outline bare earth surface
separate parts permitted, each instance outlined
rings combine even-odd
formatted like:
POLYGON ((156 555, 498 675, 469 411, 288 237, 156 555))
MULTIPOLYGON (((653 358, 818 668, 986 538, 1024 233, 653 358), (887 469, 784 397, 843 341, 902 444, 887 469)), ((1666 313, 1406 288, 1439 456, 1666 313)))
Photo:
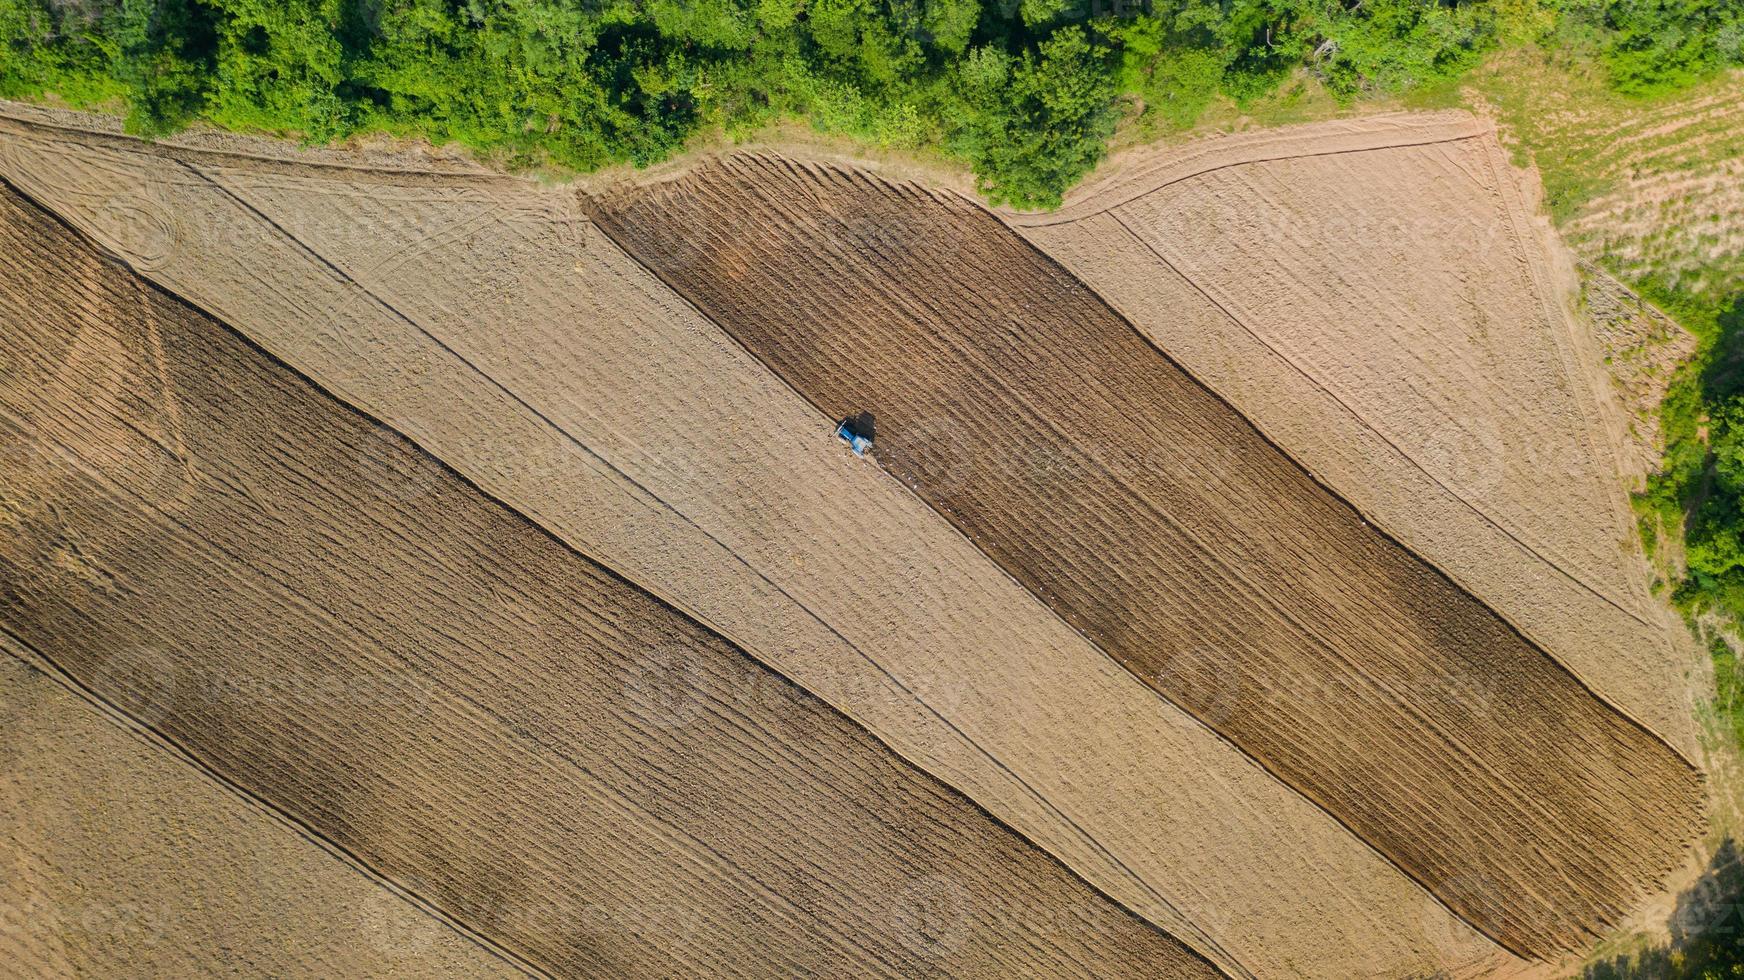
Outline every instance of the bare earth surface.
MULTIPOLYGON (((364 156, 291 153, 268 142, 206 137, 155 149, 118 137, 0 120, 0 173, 154 280, 212 312, 343 399, 377 416, 575 549, 620 572, 848 714, 889 747, 960 790, 1108 894, 1236 974, 1339 977, 1510 972, 1521 966, 1340 824, 1101 653, 945 520, 877 466, 855 460, 829 436, 831 421, 593 227, 571 193, 514 180, 458 174, 459 163, 385 151, 364 156)), ((1238 407, 1321 478, 1568 663, 1607 696, 1681 745, 1689 724, 1652 672, 1671 672, 1649 609, 1633 620, 1570 568, 1552 567, 1339 404, 1219 310, 1191 283, 1147 267, 1156 253, 1077 234, 1102 214, 1024 234, 1075 241, 1115 293, 1134 280, 1158 316, 1136 322, 1238 407)), ((1403 140, 1442 152, 1483 135, 1471 120, 1415 117, 1389 124, 1340 123, 1309 135, 1328 160, 1356 161, 1403 140)), ((1201 171, 1238 168, 1250 148, 1195 144, 1193 161, 1132 155, 1109 180, 1135 201, 1159 183, 1192 187, 1201 171)), ((949 446, 945 482, 1002 476, 1007 465, 1036 469, 1050 483, 1073 475, 1058 453, 964 456, 949 446)), ((352 467, 394 498, 429 506, 426 470, 361 461, 352 467)), ((901 249, 909 227, 848 213, 840 241, 901 249)), ((1468 908, 1494 904, 1495 882, 1470 876, 1437 885, 1468 908)), ((1470 472, 1472 438, 1450 437, 1450 472, 1470 472)), ((1263 152, 1282 161, 1302 152, 1296 134, 1285 134, 1263 152)), ((1263 701, 1300 678, 1270 675, 1263 701)), ((1299 220, 1338 220, 1335 209, 1299 220)))
POLYGON ((1691 679, 1696 661, 1671 616, 1645 590, 1650 577, 1628 514, 1623 474, 1639 467, 1619 461, 1616 443, 1626 426, 1600 408, 1608 387, 1592 337, 1575 328, 1562 302, 1574 302, 1524 193, 1489 130, 1462 112, 1427 116, 1387 116, 1220 139, 1148 162, 1148 171, 1167 176, 1140 187, 1115 175, 1083 187, 1058 215, 1007 216, 1019 232, 1082 278, 1130 321, 1360 511, 1490 605, 1607 698, 1689 755, 1697 752, 1691 679))
POLYGON ((8 857, 0 884, 0 958, 14 976, 254 976, 518 977, 522 973, 241 796, 214 781, 121 718, 83 699, 33 665, 29 652, 0 634, 0 812, 0 840, 8 857))
POLYGON ((15 457, 1 479, 10 518, 0 555, 0 621, 69 676, 315 834, 485 938, 499 954, 544 972, 583 976, 766 975, 1212 977, 1218 971, 1177 941, 1099 894, 955 792, 902 761, 844 717, 686 618, 487 499, 403 439, 335 402, 218 324, 103 260, 51 218, 10 194, 0 205, 0 309, 14 366, 0 395, 0 421, 15 457))
POLYGON ((484 202, 473 185, 202 157, 187 165, 134 144, 13 129, 5 145, 5 174, 165 285, 209 308, 339 395, 397 426, 473 480, 573 545, 666 597, 860 721, 896 750, 962 790, 1132 909, 1173 931, 1230 970, 1277 976, 1398 975, 1490 961, 1501 952, 1355 837, 1096 651, 892 478, 846 453, 829 435, 830 423, 586 223, 570 198, 525 187, 484 202), (157 200, 156 219, 130 220, 107 201, 157 200))
POLYGON ((1153 347, 1090 292, 978 206, 911 186, 767 157, 738 156, 601 204, 598 221, 614 237, 831 417, 874 416, 879 461, 1091 641, 1346 824, 1481 929, 1518 953, 1540 956, 1581 948, 1660 886, 1702 823, 1699 774, 1663 743, 1606 705, 1474 598, 1376 530, 1153 347))

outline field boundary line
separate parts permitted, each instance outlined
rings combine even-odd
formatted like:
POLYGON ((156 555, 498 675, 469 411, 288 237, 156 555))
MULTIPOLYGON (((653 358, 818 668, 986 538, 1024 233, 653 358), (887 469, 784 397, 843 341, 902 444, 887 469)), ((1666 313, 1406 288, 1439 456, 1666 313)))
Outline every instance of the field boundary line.
MULTIPOLYGON (((1490 614, 1500 621, 1518 636, 1532 649, 1536 650, 1552 663, 1556 664, 1557 668, 1574 680, 1586 692, 1605 706, 1611 710, 1615 711, 1637 729, 1656 741, 1659 741, 1660 745, 1664 745, 1681 762, 1704 781, 1705 784, 1707 777, 1699 766, 1695 766, 1683 753, 1678 751, 1678 746, 1671 745, 1671 741, 1667 741, 1667 739, 1640 718, 1634 717, 1634 713, 1619 706, 1597 689, 1590 684, 1587 684, 1587 680, 1565 663, 1561 657, 1554 656, 1547 646, 1537 642, 1526 631, 1521 630, 1521 626, 1513 621, 1490 605, 1482 600, 1481 596, 1477 596, 1472 589, 1465 588, 1461 583, 1434 561, 1431 561, 1418 554, 1414 548, 1409 548, 1406 543, 1401 541, 1394 535, 1379 521, 1369 520, 1369 527, 1373 527, 1376 532, 1380 532, 1381 536, 1392 543, 1395 548, 1399 548, 1415 558, 1437 575, 1441 575, 1442 579, 1446 579, 1451 586, 1467 596, 1471 600, 1479 605, 1490 614)), ((1321 480, 1319 475, 1312 472, 1310 467, 1306 466, 1292 455, 1275 441, 1260 427, 1250 420, 1246 423, 1254 427, 1254 431, 1259 432, 1259 438, 1264 439, 1268 445, 1282 453, 1298 466, 1304 473, 1308 474, 1308 478, 1314 481, 1319 488, 1324 488, 1325 492, 1330 493, 1337 500, 1357 513, 1361 514, 1367 519, 1370 515, 1345 498, 1345 495, 1332 488, 1327 481, 1321 480)), ((1144 337, 1144 341, 1164 357, 1168 357, 1168 361, 1184 371, 1189 378, 1193 378, 1198 385, 1207 391, 1226 405, 1230 406, 1231 412, 1236 412, 1236 408, 1226 399, 1214 389, 1201 380, 1195 375, 1181 366, 1174 358, 1169 356, 1158 344, 1147 335, 1124 316, 1120 314, 1120 310, 1114 310, 1114 305, 1106 300, 1101 301, 1118 316, 1130 326, 1135 333, 1139 333, 1139 337, 1144 337)), ((1624 609, 1615 603, 1605 600, 1609 603, 1625 614, 1644 626, 1649 630, 1653 630, 1654 626, 1635 614, 1626 609, 1624 609)), ((1053 262, 1053 258, 1045 253, 1041 253, 1041 249, 1036 249, 1044 258, 1048 258, 1048 262, 1053 262)), ((1024 239, 1024 244, 1029 244, 1029 248, 1037 248, 1028 239, 1024 239)), ((1101 294, 1085 285, 1085 289, 1090 289, 1090 293, 1095 293, 1099 299, 1101 294)), ((1555 568, 1561 572, 1561 568, 1557 568, 1554 564, 1549 561, 1545 561, 1550 567, 1555 568)), ((1183 280, 1198 288, 1190 279, 1186 279, 1186 276, 1182 276, 1183 280)), ((1498 530, 1503 530, 1503 534, 1507 534, 1507 529, 1498 527, 1498 530)), ((1071 270, 1066 270, 1067 276, 1071 276, 1071 270)), ((1593 595, 1599 595, 1599 598, 1605 598, 1597 592, 1593 595)), ((1247 419, 1247 415, 1242 415, 1242 419, 1247 419)), ((1214 304, 1217 300, 1209 300, 1214 304)), ((1171 264, 1169 269, 1174 269, 1171 264)), ((1130 234, 1130 228, 1128 228, 1128 234, 1130 234)), ((1564 576, 1569 572, 1563 572, 1564 576)), ((1162 261, 1167 263, 1167 259, 1162 261)), ((1064 270, 1064 266, 1059 268, 1064 270)), ((1125 225, 1120 226, 1125 228, 1125 225)), ((1022 235, 1017 236, 1022 238, 1022 235)), ((1157 257, 1162 259, 1162 256, 1157 257)), ((1176 275, 1179 276, 1179 271, 1176 275)), ((1230 318, 1235 320, 1235 317, 1230 318)), ((1240 324, 1240 321, 1235 322, 1240 324)), ((1380 435, 1380 432, 1375 433, 1380 435)))
MULTIPOLYGON (((1221 394, 1185 367, 1116 308, 1100 293, 1014 228, 1007 226, 1007 230, 1021 243, 1021 247, 1030 250, 1047 266, 1051 267, 1064 278, 1077 284, 1085 290, 1113 316, 1117 318, 1145 344, 1188 379, 1252 429, 1260 439, 1302 471, 1312 483, 1319 487, 1336 501, 1356 514, 1366 516, 1362 510, 1358 508, 1287 451, 1221 394)), ((1389 543, 1424 566, 1432 574, 1440 578, 1458 593, 1495 618, 1502 627, 1515 635, 1529 648, 1547 660, 1553 669, 1561 671, 1578 685, 1580 689, 1644 734, 1664 746, 1690 772, 1695 773, 1699 782, 1705 782, 1705 774, 1662 736, 1630 713, 1622 709, 1598 692, 1578 674, 1534 640, 1512 621, 1501 614, 1434 563, 1428 560, 1406 545, 1382 526, 1369 522, 1378 534, 1389 543)), ((1380 850, 1311 794, 1235 743, 1180 704, 1148 685, 1144 685, 1160 700, 1172 706, 1211 732, 1216 737, 1236 750, 1279 783, 1289 788, 1327 816, 1378 857, 1420 888, 1436 904, 1502 949, 1524 960, 1530 961, 1540 959, 1534 954, 1515 948, 1448 906, 1422 878, 1380 850)), ((1021 583, 996 560, 988 556, 989 561, 1004 572, 1017 586, 1043 604, 1053 615, 1121 669, 1132 673, 1098 643, 1066 620, 1040 597, 1021 583)), ((935 507, 912 489, 905 486, 906 490, 935 512, 961 536, 985 556, 986 552, 935 507)), ((958 207, 988 213, 993 220, 1002 224, 1001 216, 977 202, 960 195, 951 195, 958 207)), ((765 367, 822 415, 828 416, 824 410, 765 363, 765 367)), ((748 348, 710 317, 707 319, 755 359, 757 355, 748 348)), ((896 184, 878 175, 861 171, 859 176, 876 182, 889 188, 896 184)), ((692 305, 697 306, 689 295, 651 269, 649 270, 692 305)), ((596 213, 603 208, 602 201, 587 195, 590 213, 596 213)), ((615 241, 607 229, 596 220, 602 231, 615 241)), ((756 154, 768 158, 772 157, 786 161, 778 155, 756 154)), ((625 247, 625 252, 633 258, 638 258, 625 247)), ((1453 140, 1437 140, 1429 142, 1450 142, 1453 140)), ((823 164, 834 169, 833 165, 823 164)))
POLYGON ((0 100, 0 130, 22 130, 25 137, 54 139, 56 135, 145 153, 179 162, 194 158, 220 163, 227 160, 238 161, 291 173, 311 170, 405 178, 426 183, 457 184, 470 186, 485 185, 523 189, 538 186, 534 180, 488 170, 439 170, 281 157, 241 150, 204 147, 169 141, 152 141, 128 134, 44 119, 34 119, 18 114, 12 107, 25 104, 0 100))
MULTIPOLYGON (((1417 128, 1432 131, 1437 125, 1452 130, 1452 134, 1417 140, 1387 139, 1388 131, 1379 127, 1369 132, 1304 132, 1336 124, 1311 123, 1292 128, 1296 133, 1263 130, 1229 136, 1222 143, 1165 157, 1149 163, 1130 176, 1111 175, 1109 189, 1100 192, 1091 184, 1082 201, 1070 203, 1055 212, 1025 213, 1003 208, 990 210, 1006 224, 1015 228, 1043 227, 1069 223, 1105 214, 1120 224, 1125 231, 1228 317, 1329 397, 1437 485, 1478 516, 1556 572, 1652 631, 1663 629, 1568 570, 1423 468, 1415 459, 1288 356, 1284 354, 1194 280, 1184 274, 1144 237, 1137 234, 1117 210, 1164 187, 1215 171, 1249 164, 1433 145, 1477 139, 1494 134, 1494 123, 1465 113, 1460 124, 1446 119, 1425 119, 1417 128), (1315 144, 1355 139, 1361 145, 1313 149, 1315 144), (1272 147, 1288 148, 1292 140, 1310 145, 1299 152, 1267 152, 1272 147)), ((1525 257, 1540 306, 1549 315, 1568 321, 1561 310, 1553 310, 1543 290, 1543 270, 1537 256, 1531 253, 1525 257)), ((1521 236, 1519 197, 1503 186, 1497 191, 1517 243, 1530 252, 1521 236)), ((1345 126, 1385 122, 1400 124, 1393 135, 1403 136, 1409 119, 1426 115, 1401 112, 1348 121, 1345 126)), ((1591 442, 1591 416, 1585 405, 1580 406, 1587 440, 1591 442)), ((1570 351, 1560 335, 1557 344, 1567 374, 1570 351)), ((1493 172, 1493 146, 1483 156, 1493 172)), ((1612 499, 1613 520, 1619 516, 1616 501, 1612 499)), ((1572 382, 1586 387, 1584 378, 1575 377, 1572 382)))
MULTIPOLYGON (((1156 699, 1168 705, 1245 759, 1272 780, 1295 794, 1336 824, 1340 829, 1422 891, 1429 900, 1442 907, 1453 918, 1465 924, 1501 950, 1523 960, 1532 960, 1532 956, 1510 947, 1466 919, 1450 907, 1419 878, 1379 849, 1320 801, 1290 780, 1286 779, 1261 760, 1172 698, 1146 683, 1080 628, 1067 620, 1043 598, 1016 578, 1011 571, 984 550, 946 515, 880 464, 876 464, 879 471, 939 517, 951 530, 980 554, 1013 585, 1041 605, 1047 614, 1070 630, 1091 648, 1156 699)), ((752 352, 731 332, 722 327, 711 318, 706 318, 719 331, 807 404, 822 418, 830 418, 823 408, 752 352)), ((692 298, 650 268, 650 272, 689 305, 696 306, 692 298)), ((646 268, 641 259, 624 248, 625 253, 646 268)), ((1067 274, 1087 290, 1088 286, 1067 270, 1067 274)), ((967 201, 970 206, 980 208, 975 202, 967 201)), ((601 225, 602 233, 610 235, 601 225)), ((1199 383, 1190 373, 1188 377, 1199 383)))
MULTIPOLYGON (((1509 169, 1503 148, 1496 140, 1485 141, 1482 159, 1490 170, 1502 208, 1506 213, 1508 228, 1522 254, 1531 285, 1554 342, 1567 382, 1576 394, 1576 406, 1582 421, 1582 437, 1591 453, 1603 456, 1606 473, 1620 486, 1624 478, 1616 447, 1598 413, 1600 398, 1591 371, 1599 353, 1581 340, 1574 318, 1562 304, 1553 300, 1553 276, 1540 235, 1534 233, 1524 192, 1509 169)), ((1631 554, 1641 538, 1624 499, 1614 492, 1606 494, 1613 520, 1631 543, 1631 554)), ((1638 588, 1632 599, 1643 604, 1649 597, 1636 576, 1631 576, 1638 588)))
POLYGON ((145 743, 186 765, 206 781, 317 846, 377 886, 406 901, 412 907, 526 975, 548 980, 554 976, 415 891, 399 884, 341 844, 329 838, 232 779, 178 741, 132 715, 86 685, 51 656, 16 634, 7 623, 0 622, 0 648, 28 669, 42 675, 94 708, 105 720, 145 743))

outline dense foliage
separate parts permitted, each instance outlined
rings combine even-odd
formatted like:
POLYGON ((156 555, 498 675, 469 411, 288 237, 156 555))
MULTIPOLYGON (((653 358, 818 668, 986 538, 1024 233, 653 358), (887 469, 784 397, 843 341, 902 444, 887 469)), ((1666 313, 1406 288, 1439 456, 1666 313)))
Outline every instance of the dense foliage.
POLYGON ((1676 89, 1694 82, 1725 66, 1744 62, 1744 4, 1734 0, 1563 0, 1567 22, 1575 28, 1567 33, 1596 47, 1616 89, 1636 96, 1676 89))
MULTIPOLYGON (((1667 291, 1654 296, 1702 339, 1701 349, 1670 390, 1662 410, 1667 445, 1666 458, 1640 501, 1652 527, 1682 528, 1684 572, 1674 597, 1692 614, 1717 613, 1732 623, 1744 623, 1744 298, 1734 299, 1726 309, 1712 310, 1667 291)), ((1744 745, 1744 696, 1731 697, 1722 689, 1724 703, 1738 702, 1741 741, 1744 745)), ((1735 678, 1722 674, 1722 687, 1735 678)))
POLYGON ((1098 159, 1125 104, 1147 128, 1188 126, 1214 97, 1253 98, 1304 65, 1344 99, 1365 91, 1396 91, 1459 72, 1497 40, 1505 0, 1178 0, 1138 5, 1119 0, 421 0, 0 0, 0 95, 31 98, 51 92, 76 105, 124 104, 130 129, 147 135, 168 132, 198 117, 231 128, 294 134, 318 142, 372 129, 456 141, 524 163, 538 161, 576 168, 661 159, 704 126, 741 132, 786 115, 891 147, 943 149, 973 165, 989 197, 1022 205, 1049 205, 1098 159))
POLYGON ((1509 22, 1528 23, 1547 10, 1577 28, 1561 34, 1599 53, 1622 89, 1643 91, 1687 81, 1740 58, 1740 4, 1728 0, 1078 0, 90 0, 0 0, 0 96, 35 97, 51 92, 76 105, 122 104, 132 131, 159 135, 201 117, 223 127, 293 134, 317 142, 371 129, 461 142, 480 150, 583 169, 618 161, 648 163, 672 152, 702 127, 743 132, 782 116, 806 117, 823 129, 910 150, 936 146, 972 164, 991 199, 1047 206, 1099 159, 1126 96, 1141 126, 1153 131, 1187 126, 1218 95, 1247 100, 1267 92, 1292 71, 1305 67, 1341 99, 1370 91, 1393 92, 1456 75, 1497 42, 1509 22))
MULTIPOLYGON (((1666 456, 1636 499, 1645 543, 1657 556, 1672 589, 1671 597, 1709 651, 1714 670, 1713 729, 1736 747, 1744 748, 1744 563, 1744 295, 1718 306, 1710 299, 1668 289, 1650 280, 1639 284, 1645 294, 1698 336, 1699 346, 1695 356, 1679 370, 1660 409, 1666 456)), ((1708 952, 1726 954, 1698 971, 1642 974, 1684 977, 1744 977, 1744 933, 1737 933, 1708 952)))

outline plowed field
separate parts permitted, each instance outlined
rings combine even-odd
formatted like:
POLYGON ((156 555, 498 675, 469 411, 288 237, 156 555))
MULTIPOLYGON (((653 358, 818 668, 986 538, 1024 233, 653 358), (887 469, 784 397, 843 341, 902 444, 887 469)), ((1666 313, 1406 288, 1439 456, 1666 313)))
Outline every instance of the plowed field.
POLYGON ((1486 126, 1463 114, 1391 115, 1129 152, 1051 215, 1011 215, 853 165, 743 156, 563 187, 506 177, 423 151, 319 150, 207 132, 147 145, 90 116, 0 107, 0 175, 43 211, 8 200, 0 281, 0 621, 41 696, 0 760, 19 798, 17 895, 79 913, 0 935, 41 971, 213 972, 247 961, 265 972, 640 975, 927 975, 1538 976, 1622 916, 1652 915, 1701 818, 1687 677, 1629 531, 1612 444, 1624 436, 1612 398, 1653 399, 1651 376, 1608 395, 1595 364, 1659 336, 1631 321, 1594 341, 1577 324, 1555 244, 1486 126), (67 701, 118 721, 155 767, 71 754, 76 732, 41 716, 67 701), (88 911, 151 909, 158 863, 196 882, 166 941, 119 949, 134 921, 88 911), (234 887, 226 865, 301 848, 288 873, 234 887), (859 460, 830 433, 848 415, 876 442, 859 460), (256 820, 173 802, 203 786, 256 820), (58 778, 96 788, 63 807, 35 800, 58 778), (193 838, 181 847, 121 834, 127 819, 193 838), (362 927, 320 932, 311 904, 362 927), (238 842, 198 860, 206 834, 238 842), (128 868, 93 854, 106 834, 128 868))
MULTIPOLYGON (((465 477, 582 552, 658 594, 856 720, 896 752, 951 784, 1105 892, 1238 975, 1348 977, 1488 970, 1509 957, 1335 821, 1096 650, 897 481, 839 448, 824 417, 589 223, 570 194, 543 188, 172 149, 60 129, 15 128, 0 143, 2 172, 168 289, 223 315, 226 323, 343 399, 397 427, 465 477)), ((420 481, 393 472, 376 476, 409 501, 421 500, 420 481)))
POLYGON ((602 203, 595 220, 612 236, 832 418, 870 415, 879 461, 1062 617, 1160 693, 1199 717, 1399 864, 1463 916, 1517 952, 1541 954, 1579 946, 1658 883, 1698 827, 1701 792, 1698 774, 1662 742, 1605 704, 1483 604, 1367 522, 1055 264, 968 202, 847 172, 743 155, 602 203))
POLYGON ((760 667, 727 642, 505 510, 402 439, 330 398, 205 316, 113 267, 63 227, 9 193, 0 205, 0 309, 11 367, 0 396, 9 464, 0 474, 7 520, 0 528, 0 620, 73 679, 286 815, 529 968, 584 975, 878 974, 1214 976, 1216 971, 1173 939, 1105 899, 955 793, 901 761, 838 713, 760 667))
POLYGON ((0 881, 0 958, 12 976, 208 976, 247 971, 272 976, 304 975, 427 978, 432 976, 517 977, 521 972, 262 809, 177 757, 159 739, 68 690, 4 633, 0 636, 0 791, 0 846, 8 855, 0 881))
POLYGON ((1606 697, 1689 755, 1697 752, 1689 677, 1700 656, 1677 643, 1683 629, 1648 596, 1649 570, 1637 544, 1625 496, 1617 448, 1629 435, 1624 407, 1612 397, 1591 332, 1571 316, 1574 278, 1532 207, 1532 186, 1510 167, 1492 131, 1464 113, 1383 117, 1217 138, 1174 151, 1151 150, 1079 190, 1059 214, 1007 216, 1020 233, 1079 277, 1159 346, 1369 518, 1499 612, 1606 697))

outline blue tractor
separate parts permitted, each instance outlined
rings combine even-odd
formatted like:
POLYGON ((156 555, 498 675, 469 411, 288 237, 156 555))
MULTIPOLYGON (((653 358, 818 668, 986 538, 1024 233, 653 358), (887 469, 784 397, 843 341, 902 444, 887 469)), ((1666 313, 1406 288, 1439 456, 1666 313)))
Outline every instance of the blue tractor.
POLYGON ((856 455, 862 456, 872 448, 872 439, 855 431, 850 427, 849 420, 845 420, 838 424, 835 434, 849 445, 856 455))

